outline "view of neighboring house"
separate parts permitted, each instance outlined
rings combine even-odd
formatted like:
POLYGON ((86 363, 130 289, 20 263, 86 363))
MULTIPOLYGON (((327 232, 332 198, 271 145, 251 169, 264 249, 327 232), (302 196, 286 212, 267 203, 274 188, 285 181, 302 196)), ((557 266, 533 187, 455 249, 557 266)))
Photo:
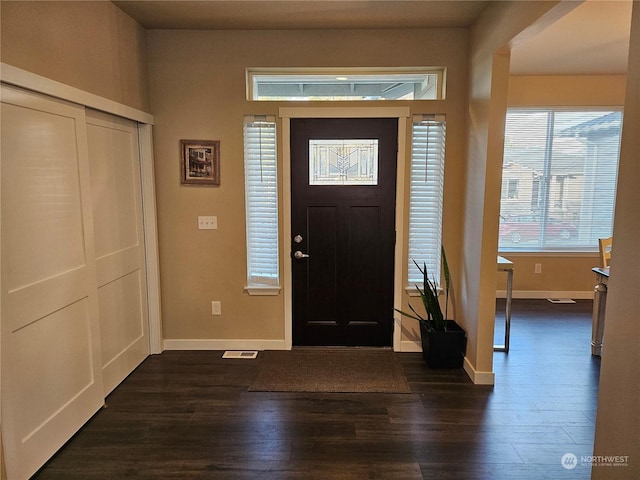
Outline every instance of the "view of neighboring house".
POLYGON ((616 183, 623 112, 543 110, 528 110, 512 109, 507 116, 501 202, 500 247, 512 247, 532 243, 541 248, 571 246, 588 248, 596 244, 598 238, 610 236, 615 201, 611 186, 616 183))

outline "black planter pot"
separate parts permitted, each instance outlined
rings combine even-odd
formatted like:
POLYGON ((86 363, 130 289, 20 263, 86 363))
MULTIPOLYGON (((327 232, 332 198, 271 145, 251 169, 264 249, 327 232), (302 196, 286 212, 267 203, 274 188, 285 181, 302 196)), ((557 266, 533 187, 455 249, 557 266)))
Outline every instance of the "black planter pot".
POLYGON ((458 368, 462 367, 466 350, 466 335, 464 330, 454 320, 447 320, 447 331, 429 331, 420 323, 423 357, 428 366, 432 368, 458 368))

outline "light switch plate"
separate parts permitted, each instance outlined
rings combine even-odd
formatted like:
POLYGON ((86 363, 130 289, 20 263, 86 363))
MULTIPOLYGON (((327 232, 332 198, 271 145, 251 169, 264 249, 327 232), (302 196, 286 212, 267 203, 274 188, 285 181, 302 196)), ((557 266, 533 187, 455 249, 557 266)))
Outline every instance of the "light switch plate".
POLYGON ((198 216, 198 229, 202 230, 205 229, 217 229, 217 216, 198 216))
POLYGON ((220 315, 222 314, 221 309, 221 302, 219 301, 212 301, 211 304, 212 309, 211 312, 212 315, 220 315))

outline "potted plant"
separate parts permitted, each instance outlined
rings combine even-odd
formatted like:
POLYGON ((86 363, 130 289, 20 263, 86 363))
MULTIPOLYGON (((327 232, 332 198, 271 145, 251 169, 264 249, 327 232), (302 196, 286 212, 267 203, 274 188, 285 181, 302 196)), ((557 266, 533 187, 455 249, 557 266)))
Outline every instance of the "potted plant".
POLYGON ((420 326, 423 356, 427 364, 433 368, 458 368, 462 366, 466 349, 466 335, 464 331, 455 321, 448 318, 448 310, 450 286, 450 276, 444 246, 441 251, 445 284, 444 313, 442 310, 439 299, 439 291, 436 281, 429 278, 425 263, 422 267, 414 262, 423 276, 423 289, 416 285, 421 298, 426 315, 422 315, 409 303, 412 314, 396 309, 402 315, 417 320, 420 326))

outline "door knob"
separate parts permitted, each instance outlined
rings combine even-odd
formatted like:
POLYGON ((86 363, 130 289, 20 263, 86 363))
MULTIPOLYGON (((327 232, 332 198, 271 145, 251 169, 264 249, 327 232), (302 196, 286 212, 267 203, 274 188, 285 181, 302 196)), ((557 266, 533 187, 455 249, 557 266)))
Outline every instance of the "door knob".
POLYGON ((304 254, 304 253, 300 251, 297 251, 293 253, 294 258, 299 259, 308 258, 309 256, 308 254, 304 254))

